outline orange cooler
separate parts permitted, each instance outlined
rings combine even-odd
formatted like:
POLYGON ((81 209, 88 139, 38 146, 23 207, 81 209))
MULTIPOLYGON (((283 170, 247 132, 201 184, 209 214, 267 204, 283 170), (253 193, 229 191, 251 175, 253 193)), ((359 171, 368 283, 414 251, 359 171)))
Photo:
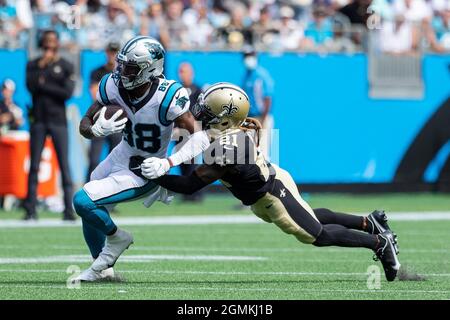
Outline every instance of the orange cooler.
MULTIPOLYGON (((29 147, 29 133, 25 131, 12 131, 7 134, 0 136, 0 195, 12 195, 22 199, 26 197, 27 191, 27 181, 28 177, 30 160, 29 147)), ((38 178, 38 196, 45 197, 51 196, 57 194, 57 186, 56 188, 57 179, 58 165, 55 151, 51 139, 47 138, 44 148, 42 152, 38 178)))

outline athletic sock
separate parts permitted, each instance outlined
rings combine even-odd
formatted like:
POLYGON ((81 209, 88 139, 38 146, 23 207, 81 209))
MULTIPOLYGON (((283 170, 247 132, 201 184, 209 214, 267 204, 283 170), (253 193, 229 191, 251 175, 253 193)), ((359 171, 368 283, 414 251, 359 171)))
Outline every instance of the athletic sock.
POLYGON ((362 232, 345 228, 344 226, 335 224, 328 224, 323 226, 323 229, 321 233, 317 238, 313 245, 321 247, 324 246, 356 247, 362 247, 370 249, 375 250, 379 247, 380 243, 379 238, 375 235, 369 234, 362 232))
POLYGON ((104 246, 106 237, 104 233, 94 227, 83 219, 82 218, 83 233, 85 240, 86 244, 87 244, 91 254, 94 259, 98 257, 104 246))
POLYGON ((331 224, 340 225, 350 229, 360 230, 364 231, 364 225, 365 217, 343 213, 335 212, 325 208, 319 208, 313 210, 320 223, 324 225, 331 224))

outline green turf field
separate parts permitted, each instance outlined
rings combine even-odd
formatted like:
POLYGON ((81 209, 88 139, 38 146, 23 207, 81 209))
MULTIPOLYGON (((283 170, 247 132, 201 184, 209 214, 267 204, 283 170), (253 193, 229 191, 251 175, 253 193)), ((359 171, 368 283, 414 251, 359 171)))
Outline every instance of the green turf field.
MULTIPOLYGON (((169 206, 159 204, 147 210, 137 202, 119 206, 115 217, 121 218, 133 216, 159 217, 162 223, 151 225, 129 225, 124 228, 134 233, 135 243, 115 265, 122 281, 96 284, 81 284, 81 288, 67 289, 66 282, 70 274, 65 272, 70 265, 83 269, 89 266, 89 260, 80 227, 71 225, 51 227, 47 226, 38 227, 22 226, 2 227, 2 221, 20 218, 19 212, 0 213, 0 299, 450 299, 450 220, 424 221, 392 221, 391 226, 399 236, 400 248, 400 260, 410 273, 417 273, 427 278, 422 281, 398 281, 386 283, 383 272, 379 289, 369 289, 367 271, 371 265, 382 266, 372 260, 372 253, 363 249, 317 248, 299 243, 291 236, 286 235, 273 225, 264 223, 238 223, 180 224, 167 225, 164 221, 175 216, 253 215, 249 210, 236 211, 233 207, 237 202, 229 197, 212 195, 200 205, 185 204, 177 202, 169 206)), ((450 211, 450 197, 443 195, 377 195, 373 196, 317 195, 303 195, 315 207, 328 207, 341 211, 362 212, 378 207, 398 212, 428 211, 424 215, 437 211, 450 211)), ((44 213, 41 219, 60 218, 56 214, 44 213)))

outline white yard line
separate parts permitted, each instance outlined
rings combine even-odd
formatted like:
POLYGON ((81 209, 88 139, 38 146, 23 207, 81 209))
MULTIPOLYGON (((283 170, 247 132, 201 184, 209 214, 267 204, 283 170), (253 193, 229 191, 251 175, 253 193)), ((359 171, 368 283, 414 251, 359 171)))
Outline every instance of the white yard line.
MULTIPOLYGON (((263 221, 250 213, 245 215, 225 215, 203 216, 176 216, 154 217, 121 217, 113 218, 117 225, 123 225, 197 225, 220 224, 248 224, 263 223, 263 221)), ((0 220, 0 228, 13 228, 66 227, 78 227, 82 224, 79 220, 76 222, 65 222, 58 219, 43 219, 36 221, 26 221, 8 219, 4 220, 0 220)), ((390 221, 439 221, 450 220, 450 212, 398 212, 388 214, 390 221)))
MULTIPOLYGON (((159 274, 182 275, 205 275, 236 276, 240 275, 253 276, 260 276, 258 275, 267 276, 317 276, 321 277, 326 276, 356 276, 367 277, 367 273, 337 272, 298 272, 282 271, 278 272, 274 271, 256 271, 252 272, 238 271, 193 271, 171 270, 119 270, 117 274, 159 274)), ((0 269, 0 273, 58 273, 65 274, 67 270, 61 269, 0 269)), ((431 277, 450 277, 450 273, 432 273, 428 274, 419 274, 420 276, 431 277)))
MULTIPOLYGON (((120 257, 122 262, 135 263, 148 262, 162 260, 177 260, 200 261, 259 261, 268 259, 264 257, 242 256, 232 256, 210 255, 128 255, 120 257)), ((61 256, 35 257, 25 257, 21 258, 17 257, 4 258, 0 258, 0 264, 35 264, 58 263, 82 263, 89 262, 92 260, 89 256, 83 255, 63 255, 61 256)))

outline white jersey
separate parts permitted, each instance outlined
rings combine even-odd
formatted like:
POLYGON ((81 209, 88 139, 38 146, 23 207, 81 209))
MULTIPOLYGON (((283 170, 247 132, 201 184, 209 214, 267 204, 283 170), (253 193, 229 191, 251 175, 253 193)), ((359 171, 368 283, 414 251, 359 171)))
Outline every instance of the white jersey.
POLYGON ((130 155, 140 155, 146 157, 152 156, 161 158, 166 157, 167 150, 172 134, 174 120, 189 110, 190 101, 188 92, 181 84, 173 80, 161 79, 151 85, 149 92, 143 99, 137 102, 131 102, 126 89, 118 87, 115 83, 112 74, 107 74, 101 80, 99 84, 99 89, 97 93, 97 101, 103 105, 118 105, 122 107, 126 110, 129 119, 123 132, 124 138, 121 144, 127 144, 130 155))

